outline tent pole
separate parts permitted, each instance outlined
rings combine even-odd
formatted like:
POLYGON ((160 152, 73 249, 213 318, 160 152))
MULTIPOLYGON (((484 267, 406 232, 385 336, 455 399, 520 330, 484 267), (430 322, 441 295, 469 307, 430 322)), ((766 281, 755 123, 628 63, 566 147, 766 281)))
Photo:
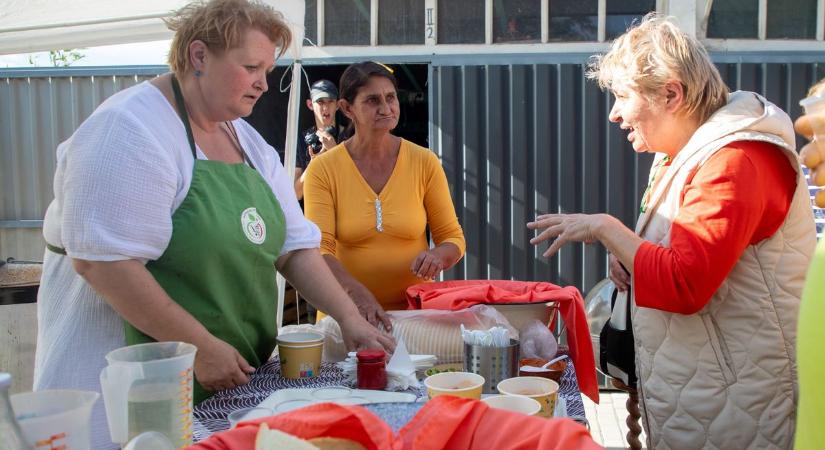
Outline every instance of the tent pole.
MULTIPOLYGON (((289 179, 294 180, 297 150, 298 124, 298 116, 300 105, 300 98, 302 74, 302 65, 297 58, 292 65, 292 78, 290 89, 286 133, 286 141, 284 144, 284 163, 289 179)), ((276 322, 279 331, 283 325, 284 297, 286 280, 279 272, 277 275, 278 297, 278 304, 276 322)))

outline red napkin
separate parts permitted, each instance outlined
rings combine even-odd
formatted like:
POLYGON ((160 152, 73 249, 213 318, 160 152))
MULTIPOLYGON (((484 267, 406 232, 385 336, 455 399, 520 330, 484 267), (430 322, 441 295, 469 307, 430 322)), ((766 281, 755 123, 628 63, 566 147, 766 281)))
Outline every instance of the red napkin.
POLYGON ((243 422, 234 429, 217 434, 186 449, 191 450, 252 450, 260 423, 266 422, 270 427, 306 439, 323 436, 344 438, 359 442, 369 450, 509 450, 533 450, 602 449, 592 440, 586 428, 568 419, 547 419, 491 408, 483 402, 450 396, 438 396, 428 402, 408 424, 395 437, 390 429, 381 419, 362 407, 324 403, 306 407, 275 416, 243 422))
POLYGON ((568 331, 568 342, 570 349, 570 356, 575 366, 579 387, 582 392, 595 402, 599 402, 599 394, 591 340, 582 296, 578 289, 572 286, 562 287, 546 282, 535 282, 504 280, 457 280, 413 285, 405 290, 409 309, 426 309, 459 310, 478 304, 505 304, 510 303, 557 302, 568 331))

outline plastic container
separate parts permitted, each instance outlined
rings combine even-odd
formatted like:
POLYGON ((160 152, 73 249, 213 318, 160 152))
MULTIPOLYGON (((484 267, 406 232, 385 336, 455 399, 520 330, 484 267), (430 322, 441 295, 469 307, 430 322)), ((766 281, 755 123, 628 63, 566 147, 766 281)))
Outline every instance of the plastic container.
POLYGON ((113 442, 123 445, 140 434, 149 431, 155 431, 164 434, 177 449, 192 444, 193 402, 193 365, 196 349, 193 345, 181 342, 156 342, 125 347, 113 351, 106 355, 109 365, 103 369, 100 376, 110 433, 113 442))
POLYGON ((464 371, 480 375, 486 380, 482 390, 484 394, 498 393, 497 386, 499 381, 516 376, 518 372, 519 352, 519 341, 511 338, 509 347, 489 347, 477 345, 471 345, 464 343, 464 371))
POLYGON ((357 384, 359 389, 381 390, 385 389, 387 384, 386 361, 386 353, 380 349, 368 349, 357 352, 356 356, 358 361, 357 366, 357 384))
POLYGON ((48 448, 72 450, 86 450, 90 448, 90 419, 93 405, 101 394, 89 391, 65 390, 44 390, 35 392, 18 393, 11 396, 11 403, 23 434, 29 446, 33 449, 48 448))
POLYGON ((122 450, 175 450, 175 448, 166 436, 158 432, 151 431, 149 432, 142 433, 131 440, 129 442, 122 450))
POLYGON ((317 376, 320 371, 324 336, 318 333, 306 332, 291 333, 278 336, 277 341, 279 354, 281 373, 283 377, 290 379, 298 379, 313 378, 317 376))
POLYGON ((9 389, 11 385, 11 375, 8 373, 0 373, 0 448, 7 450, 27 450, 28 448, 22 431, 17 422, 9 397, 9 389))

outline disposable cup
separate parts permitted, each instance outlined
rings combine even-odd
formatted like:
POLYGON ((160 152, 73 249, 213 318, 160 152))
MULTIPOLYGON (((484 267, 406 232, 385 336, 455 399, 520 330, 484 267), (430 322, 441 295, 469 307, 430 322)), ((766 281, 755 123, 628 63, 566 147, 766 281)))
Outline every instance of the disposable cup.
POLYGON ((487 403, 491 407, 520 413, 528 415, 536 415, 541 411, 542 405, 536 400, 525 396, 503 395, 496 395, 484 398, 480 401, 487 403))
POLYGON ((439 395, 451 395, 459 397, 475 399, 480 399, 485 380, 483 376, 477 374, 465 372, 446 372, 433 375, 426 378, 424 382, 428 395, 430 399, 439 395))
POLYGON ((282 335, 277 337, 277 341, 279 350, 279 356, 282 376, 288 379, 298 379, 313 378, 317 376, 320 370, 323 347, 323 336, 316 333, 302 332, 282 335))
POLYGON ((541 409, 537 415, 543 417, 552 417, 558 393, 559 385, 554 381, 546 378, 538 377, 516 377, 501 381, 497 386, 498 390, 501 394, 528 397, 537 401, 541 404, 541 409))

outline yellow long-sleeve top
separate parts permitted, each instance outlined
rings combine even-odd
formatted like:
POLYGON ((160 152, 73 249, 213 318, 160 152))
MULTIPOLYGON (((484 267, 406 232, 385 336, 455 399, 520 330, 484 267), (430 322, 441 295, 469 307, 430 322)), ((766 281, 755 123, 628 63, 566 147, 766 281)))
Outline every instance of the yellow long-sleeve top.
POLYGON ((314 159, 307 169, 304 185, 305 216, 319 226, 322 234, 321 253, 334 255, 351 274, 371 291, 385 310, 407 309, 403 291, 411 285, 424 282, 411 272, 411 265, 418 254, 429 247, 425 230, 428 224, 436 245, 447 242, 455 244, 464 255, 465 240, 455 212, 444 171, 436 155, 429 150, 402 139, 396 164, 390 177, 380 193, 376 194, 360 173, 344 144, 340 144, 314 159))

